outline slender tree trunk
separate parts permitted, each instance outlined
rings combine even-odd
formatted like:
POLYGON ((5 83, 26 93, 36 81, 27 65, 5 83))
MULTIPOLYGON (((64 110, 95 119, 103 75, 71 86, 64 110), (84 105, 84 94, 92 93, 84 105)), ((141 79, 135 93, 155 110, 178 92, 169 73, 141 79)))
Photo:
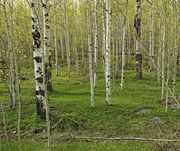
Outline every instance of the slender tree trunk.
POLYGON ((175 97, 176 93, 176 85, 177 77, 176 79, 177 75, 177 63, 178 49, 178 38, 179 40, 178 35, 179 35, 178 22, 179 18, 178 11, 177 3, 178 2, 174 1, 174 6, 173 4, 174 11, 175 25, 175 36, 176 34, 175 41, 175 45, 174 54, 173 61, 174 59, 173 66, 174 66, 173 71, 173 94, 175 97))
POLYGON ((36 0, 32 0, 31 2, 32 16, 32 28, 33 44, 34 68, 35 75, 36 87, 36 104, 37 114, 43 119, 45 119, 45 110, 44 93, 43 76, 43 69, 42 62, 43 60, 42 55, 43 51, 41 45, 41 41, 40 28, 37 13, 38 8, 38 4, 36 0))
POLYGON ((56 72, 56 76, 60 75, 59 74, 59 70, 58 72, 59 67, 58 62, 58 44, 56 43, 58 43, 57 39, 58 41, 57 36, 57 14, 56 16, 57 11, 56 6, 57 5, 56 2, 57 4, 56 0, 54 0, 54 40, 55 54, 55 60, 56 72))
MULTIPOLYGON (((61 58, 63 63, 64 61, 64 47, 65 49, 63 42, 64 42, 63 39, 63 22, 61 20, 63 20, 62 16, 64 15, 61 15, 60 19, 60 32, 61 32, 60 36, 61 50, 61 58)), ((62 0, 60 3, 60 9, 62 9, 63 11, 62 4, 62 0)))
MULTIPOLYGON (((163 15, 162 8, 160 11, 160 15, 159 19, 160 17, 159 26, 160 31, 159 36, 159 46, 158 51, 157 66, 157 82, 159 86, 161 82, 162 66, 161 67, 162 64, 161 63, 162 59, 161 61, 162 57, 162 43, 163 29, 162 31, 163 23, 163 17, 162 19, 163 15)), ((159 5, 161 8, 162 6, 162 1, 160 0, 159 5)))
MULTIPOLYGON (((84 50, 83 37, 83 32, 81 30, 81 44, 82 58, 82 74, 85 75, 85 54, 84 50)), ((81 22, 82 24, 82 21, 81 22)))
POLYGON ((50 14, 49 16, 50 10, 50 0, 44 0, 43 3, 43 7, 44 25, 44 42, 43 65, 43 77, 44 93, 44 97, 46 118, 47 136, 48 140, 47 143, 48 151, 50 151, 50 127, 49 110, 48 94, 48 90, 50 91, 54 90, 52 88, 52 70, 51 57, 50 40, 50 14))
POLYGON ((95 27, 94 42, 94 86, 96 86, 97 78, 98 63, 98 7, 99 3, 98 5, 98 0, 94 0, 94 9, 95 7, 94 13, 95 23, 94 21, 95 27))
POLYGON ((121 82, 120 87, 121 85, 121 90, 123 90, 124 84, 124 77, 125 63, 125 54, 126 44, 126 40, 127 26, 127 22, 128 8, 128 0, 126 0, 125 9, 125 15, 123 29, 123 37, 122 52, 122 66, 121 70, 122 68, 121 73, 121 82))
POLYGON ((162 31, 163 29, 162 34, 162 57, 161 61, 162 71, 161 75, 162 77, 162 85, 161 100, 165 99, 164 98, 165 86, 166 83, 165 82, 165 39, 166 33, 165 18, 165 13, 164 6, 165 8, 164 3, 165 2, 161 1, 163 13, 162 19, 163 17, 162 21, 163 19, 163 26, 162 31))
POLYGON ((65 32, 66 46, 67 59, 68 71, 68 77, 70 77, 70 74, 71 60, 70 48, 69 41, 69 35, 68 26, 68 22, 67 7, 67 2, 66 1, 68 0, 64 0, 64 24, 65 32))
POLYGON ((50 139, 51 141, 50 134, 50 122, 49 113, 49 109, 48 94, 48 89, 47 91, 48 86, 47 88, 48 82, 48 78, 46 74, 46 60, 45 62, 46 56, 45 58, 44 51, 42 55, 43 60, 42 63, 43 61, 42 67, 43 65, 43 78, 44 94, 44 99, 45 107, 45 111, 46 115, 45 113, 46 120, 47 136, 48 140, 47 141, 47 150, 50 151, 50 146, 51 148, 50 143, 50 139))
POLYGON ((150 5, 150 37, 149 52, 149 65, 150 73, 153 69, 154 63, 154 0, 151 0, 150 5))
POLYGON ((104 69, 105 67, 105 59, 106 45, 106 29, 105 22, 106 20, 104 10, 105 4, 105 0, 102 0, 102 62, 104 69))
POLYGON ((77 24, 76 17, 78 16, 77 13, 77 2, 76 0, 74 11, 74 16, 75 14, 74 18, 75 16, 74 23, 74 42, 75 56, 75 61, 76 59, 75 63, 76 61, 76 65, 78 76, 80 74, 79 67, 79 56, 78 52, 77 39, 77 24))
POLYGON ((45 73, 47 77, 47 87, 48 91, 52 91, 53 90, 52 83, 52 69, 51 56, 50 39, 50 13, 49 15, 50 11, 50 1, 48 0, 44 0, 43 3, 43 13, 44 19, 43 17, 44 23, 44 48, 45 64, 45 73))
POLYGON ((111 48, 110 47, 111 42, 110 44, 111 38, 111 17, 110 2, 111 2, 110 0, 106 0, 106 57, 105 59, 106 63, 105 61, 106 67, 105 71, 106 73, 106 104, 107 106, 111 104, 111 71, 110 56, 111 53, 110 52, 111 48))
POLYGON ((10 1, 10 19, 8 22, 7 10, 6 5, 6 1, 4 0, 4 13, 6 28, 7 35, 8 41, 8 49, 9 53, 10 67, 9 73, 10 81, 10 106, 11 108, 15 108, 16 104, 15 86, 15 79, 14 62, 14 58, 13 41, 12 35, 13 33, 13 22, 12 18, 13 12, 13 1, 10 1))
POLYGON ((135 18, 134 22, 135 32, 135 41, 136 45, 135 43, 136 48, 135 46, 136 50, 136 76, 135 76, 137 80, 138 80, 142 79, 143 75, 142 77, 142 60, 141 45, 141 0, 136 0, 136 7, 135 18))
POLYGON ((6 150, 11 151, 10 143, 8 134, 7 129, 7 125, 6 118, 5 114, 6 115, 3 108, 3 105, 1 105, 0 108, 2 113, 3 119, 3 125, 5 126, 3 126, 6 139, 6 141, 8 148, 8 149, 6 150))
POLYGON ((20 70, 19 57, 17 57, 17 55, 20 56, 19 52, 18 54, 15 55, 15 59, 16 73, 17 88, 18 103, 18 119, 17 123, 18 137, 18 145, 19 151, 21 150, 21 130, 20 132, 21 128, 20 130, 21 126, 20 128, 21 120, 21 87, 20 74, 20 70))
POLYGON ((91 7, 90 0, 87 0, 87 22, 88 38, 88 47, 89 63, 89 67, 90 79, 90 83, 91 99, 91 108, 94 108, 94 80, 93 71, 93 67, 92 52, 92 46, 91 35, 92 37, 91 28, 91 12, 90 14, 91 10, 91 7))
POLYGON ((116 52, 115 57, 116 55, 115 59, 116 57, 115 62, 115 77, 118 78, 118 74, 119 60, 119 45, 120 37, 119 39, 120 29, 120 24, 117 20, 116 27, 116 52))

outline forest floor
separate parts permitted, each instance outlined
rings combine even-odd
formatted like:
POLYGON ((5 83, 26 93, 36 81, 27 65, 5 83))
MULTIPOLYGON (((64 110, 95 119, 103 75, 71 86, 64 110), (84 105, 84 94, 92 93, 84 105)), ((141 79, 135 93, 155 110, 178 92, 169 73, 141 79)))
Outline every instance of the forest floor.
MULTIPOLYGON (((180 108, 178 110, 170 97, 168 112, 165 112, 165 107, 163 101, 160 100, 161 92, 161 88, 156 85, 156 77, 152 74, 144 73, 144 78, 140 81, 134 80, 134 71, 127 71, 125 75, 125 87, 123 91, 121 91, 119 86, 120 80, 116 79, 112 88, 112 105, 106 109, 105 102, 105 82, 103 72, 98 72, 99 76, 95 90, 95 107, 93 111, 90 108, 89 78, 88 74, 82 77, 77 75, 75 71, 73 71, 70 78, 68 78, 65 69, 62 70, 57 78, 54 73, 53 87, 54 91, 49 93, 51 128, 52 126, 51 135, 53 150, 87 151, 91 150, 96 151, 104 150, 102 151, 142 151, 165 150, 180 151, 180 142, 172 143, 129 141, 114 142, 110 141, 92 141, 87 139, 79 141, 71 139, 72 136, 105 137, 138 137, 145 138, 168 139, 180 139, 180 108)), ((36 115, 35 93, 34 91, 35 87, 33 73, 27 71, 26 75, 31 79, 25 81, 21 81, 22 100, 21 104, 22 108, 21 115, 21 139, 22 137, 21 147, 23 151, 28 151, 32 150, 37 151, 42 151, 46 150, 45 143, 47 139, 46 134, 46 122, 38 118, 36 115)), ((4 84, 0 84, 0 104, 3 104, 6 117, 7 132, 11 143, 12 151, 18 150, 17 143, 17 110, 9 110, 8 92, 6 87, 4 84)), ((0 132, 1 136, 0 149, 4 151, 7 146, 7 142, 5 145, 4 128, 2 112, 0 112, 0 132)))

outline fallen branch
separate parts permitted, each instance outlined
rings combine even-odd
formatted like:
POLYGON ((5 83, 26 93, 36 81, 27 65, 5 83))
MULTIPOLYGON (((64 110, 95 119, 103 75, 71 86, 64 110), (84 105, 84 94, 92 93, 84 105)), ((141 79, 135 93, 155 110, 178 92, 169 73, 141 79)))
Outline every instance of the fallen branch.
POLYGON ((79 136, 71 136, 71 139, 78 140, 89 140, 93 141, 96 140, 107 141, 105 140, 110 141, 145 141, 160 142, 180 142, 180 139, 162 139, 146 138, 130 137, 95 137, 79 136))

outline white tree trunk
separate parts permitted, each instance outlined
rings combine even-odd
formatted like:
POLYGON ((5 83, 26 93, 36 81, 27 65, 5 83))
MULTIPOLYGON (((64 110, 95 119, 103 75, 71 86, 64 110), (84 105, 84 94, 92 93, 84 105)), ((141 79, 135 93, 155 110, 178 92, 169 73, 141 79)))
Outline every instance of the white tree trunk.
POLYGON ((94 4, 95 10, 94 8, 94 13, 95 23, 94 21, 95 27, 94 42, 94 86, 96 86, 97 78, 98 63, 98 7, 99 3, 98 5, 98 0, 94 0, 94 4))
POLYGON ((57 14, 56 16, 57 11, 56 4, 57 6, 56 2, 57 4, 56 0, 54 0, 54 40, 55 54, 55 60, 56 72, 56 76, 60 75, 59 74, 59 70, 58 72, 59 67, 58 62, 58 45, 57 42, 58 44, 57 39, 58 41, 57 36, 57 14))
POLYGON ((4 13, 6 28, 7 35, 8 41, 8 48, 9 54, 10 66, 9 64, 10 68, 9 70, 10 84, 10 106, 11 108, 15 108, 16 104, 15 86, 15 79, 14 62, 14 58, 13 41, 12 35, 13 33, 13 17, 12 19, 13 11, 13 1, 11 1, 9 2, 10 10, 10 18, 8 22, 8 20, 6 4, 6 0, 4 0, 4 13))
POLYGON ((77 43, 77 34, 78 36, 77 29, 77 23, 76 19, 78 19, 77 16, 78 16, 77 11, 77 1, 76 1, 74 9, 74 16, 75 14, 74 19, 75 17, 74 22, 74 44, 75 58, 76 65, 78 76, 80 74, 79 67, 79 55, 77 43))
MULTIPOLYGON (((162 68, 161 60, 162 58, 162 43, 163 29, 162 31, 163 23, 163 18, 162 20, 163 15, 162 8, 160 11, 160 16, 159 27, 160 31, 159 36, 159 46, 158 50, 157 65, 157 82, 159 86, 161 82, 161 76, 162 72, 161 74, 162 68)), ((162 1, 160 1, 159 4, 160 7, 162 7, 162 1)))
POLYGON ((71 55, 70 51, 69 38, 68 23, 67 7, 67 6, 66 2, 67 3, 66 1, 68 0, 64 0, 64 24, 65 32, 66 46, 66 52, 67 58, 68 72, 68 77, 70 77, 70 73, 71 61, 71 55))
POLYGON ((110 46, 111 42, 110 44, 111 38, 111 15, 110 4, 110 0, 106 0, 106 52, 105 61, 106 67, 105 71, 106 75, 106 104, 107 106, 111 104, 111 71, 110 56, 111 52, 110 54, 110 48, 111 50, 110 46))
POLYGON ((43 17, 44 23, 44 45, 43 62, 43 80, 45 101, 46 120, 47 131, 47 135, 48 141, 47 143, 48 151, 50 151, 50 128, 49 111, 48 94, 47 90, 51 91, 52 89, 52 70, 51 57, 50 40, 50 7, 50 0, 44 0, 43 3, 43 13, 44 19, 43 17))
POLYGON ((51 55, 50 38, 50 13, 49 15, 50 11, 50 1, 48 0, 44 0, 43 3, 43 15, 44 25, 43 23, 44 27, 44 48, 45 64, 45 71, 47 78, 47 88, 50 92, 51 91, 53 90, 52 85, 52 72, 51 55))
POLYGON ((88 49, 89 63, 89 67, 90 79, 90 83, 91 99, 91 108, 94 108, 94 80, 93 71, 93 67, 92 52, 92 46, 91 35, 92 37, 91 30, 91 13, 90 13, 91 11, 90 0, 87 0, 87 22, 88 38, 88 49))
POLYGON ((154 63, 154 0, 151 0, 150 3, 150 37, 149 52, 149 65, 150 73, 153 69, 154 63))
POLYGON ((161 61, 162 71, 161 75, 162 77, 162 88, 161 95, 161 99, 162 101, 165 97, 164 98, 165 86, 165 39, 166 33, 165 18, 165 13, 164 6, 164 2, 161 0, 161 2, 162 6, 161 4, 163 12, 162 18, 163 22, 162 20, 163 24, 162 31, 162 57, 161 61))
POLYGON ((175 36, 176 34, 175 41, 174 57, 173 58, 174 62, 173 64, 174 68, 173 71, 174 69, 173 74, 173 94, 175 97, 176 93, 176 85, 177 77, 176 79, 177 75, 177 61, 178 53, 178 49, 179 45, 178 47, 179 33, 178 23, 179 17, 177 3, 178 2, 174 1, 174 5, 173 5, 175 16, 174 15, 175 21, 175 36))
POLYGON ((32 27, 33 45, 33 51, 34 65, 34 69, 36 85, 36 105, 37 113, 43 120, 45 117, 45 102, 44 93, 43 76, 43 68, 42 64, 43 58, 42 54, 43 52, 41 45, 41 41, 40 28, 37 13, 38 8, 38 4, 36 0, 32 0, 31 2, 32 16, 31 15, 32 21, 32 27))
POLYGON ((105 0, 102 0, 102 62, 104 69, 105 67, 105 59, 106 45, 106 29, 105 22, 106 20, 104 10, 105 0))
POLYGON ((119 44, 120 40, 119 35, 121 34, 120 29, 120 23, 121 22, 117 21, 116 26, 116 48, 115 61, 115 77, 118 78, 118 74, 119 60, 119 46, 120 48, 119 44))
POLYGON ((127 22, 128 8, 128 0, 126 0, 125 9, 124 26, 123 24, 123 37, 122 52, 122 61, 121 76, 121 82, 120 87, 121 85, 121 90, 123 90, 124 84, 124 74, 125 70, 124 72, 125 68, 125 54, 126 44, 126 40, 127 26, 127 22))

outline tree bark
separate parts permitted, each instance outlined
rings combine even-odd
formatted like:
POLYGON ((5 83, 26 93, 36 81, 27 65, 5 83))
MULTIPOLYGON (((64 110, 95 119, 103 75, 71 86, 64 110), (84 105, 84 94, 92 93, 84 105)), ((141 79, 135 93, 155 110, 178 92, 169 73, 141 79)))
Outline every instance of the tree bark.
POLYGON ((161 96, 161 100, 162 100, 166 97, 164 96, 165 90, 165 84, 166 86, 165 79, 165 43, 166 33, 165 18, 164 2, 161 0, 162 8, 163 13, 161 14, 163 14, 162 17, 162 55, 161 62, 162 70, 161 74, 162 78, 162 85, 161 96))
POLYGON ((151 0, 150 3, 150 37, 149 52, 149 67, 150 73, 153 69, 154 63, 154 0, 151 0))
POLYGON ((124 84, 124 74, 125 70, 124 72, 125 68, 125 56, 126 42, 127 27, 127 22, 128 8, 128 0, 126 0, 125 9, 124 26, 123 24, 123 37, 122 52, 122 61, 121 76, 121 82, 120 87, 121 85, 121 90, 123 90, 124 84))
POLYGON ((47 77, 47 87, 48 91, 52 91, 53 90, 52 83, 52 70, 51 55, 50 38, 50 13, 49 15, 50 11, 50 1, 48 0, 44 0, 43 3, 43 15, 44 19, 43 17, 44 23, 44 55, 45 59, 44 57, 45 65, 45 73, 47 77))
POLYGON ((93 67, 92 52, 92 46, 91 35, 92 37, 91 28, 91 12, 90 14, 91 10, 91 7, 90 0, 87 0, 87 22, 88 38, 88 50, 89 62, 89 66, 90 80, 90 84, 91 100, 91 108, 94 108, 94 80, 93 71, 93 67))
POLYGON ((142 73, 142 60, 141 45, 141 0, 136 0, 136 7, 135 18, 134 22, 135 32, 135 41, 136 57, 136 74, 135 78, 138 80, 141 80, 143 78, 142 73))
POLYGON ((59 74, 59 70, 58 72, 59 67, 58 62, 58 46, 57 42, 58 44, 57 33, 57 17, 56 12, 57 14, 56 0, 54 0, 54 41, 55 55, 55 60, 56 72, 56 76, 60 75, 59 74))
POLYGON ((94 86, 96 86, 97 78, 98 63, 98 7, 99 3, 98 5, 98 0, 94 0, 94 6, 95 10, 94 8, 94 13, 95 23, 94 21, 95 27, 94 42, 94 86))
POLYGON ((66 1, 68 0, 64 0, 64 24, 65 32, 66 46, 66 52, 67 58, 68 72, 68 77, 70 77, 70 73, 71 61, 71 55, 70 51, 69 38, 68 23, 67 7, 67 6, 66 2, 67 3, 66 1))
POLYGON ((6 28, 8 43, 9 58, 10 62, 9 67, 10 65, 9 71, 10 89, 10 106, 11 108, 15 108, 16 107, 16 103, 15 86, 15 74, 14 65, 15 67, 14 62, 14 58, 13 41, 13 17, 12 19, 13 11, 13 1, 10 1, 10 19, 8 20, 6 4, 6 0, 4 0, 4 13, 6 28))
POLYGON ((43 77, 43 65, 42 63, 43 59, 43 55, 42 57, 43 51, 41 45, 41 41, 40 28, 37 13, 38 8, 38 4, 36 0, 32 0, 31 2, 32 16, 31 15, 32 23, 32 27, 33 45, 33 53, 34 65, 34 69, 36 85, 36 104, 37 114, 43 119, 45 119, 46 115, 45 110, 44 92, 43 77))
POLYGON ((110 58, 111 50, 110 52, 111 48, 110 46, 111 42, 110 43, 111 39, 111 17, 110 2, 111 2, 110 0, 106 0, 106 51, 105 62, 106 66, 105 71, 106 75, 105 73, 106 77, 106 104, 107 106, 111 104, 111 66, 110 58))

